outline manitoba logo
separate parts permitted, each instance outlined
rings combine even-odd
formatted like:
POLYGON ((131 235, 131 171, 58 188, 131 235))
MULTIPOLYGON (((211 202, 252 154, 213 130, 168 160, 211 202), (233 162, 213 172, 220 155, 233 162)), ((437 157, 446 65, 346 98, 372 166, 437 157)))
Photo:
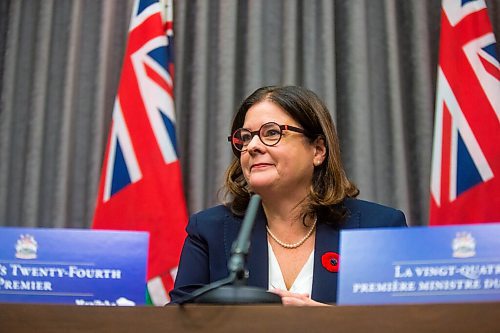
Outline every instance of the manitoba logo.
POLYGON ((32 236, 28 234, 23 235, 23 233, 18 240, 15 247, 16 251, 15 257, 21 259, 35 259, 37 256, 37 247, 38 245, 36 241, 33 236, 32 236))
POLYGON ((453 253, 453 257, 458 258, 467 258, 475 256, 475 248, 476 244, 475 240, 470 233, 464 232, 457 232, 456 236, 453 240, 452 245, 453 253))

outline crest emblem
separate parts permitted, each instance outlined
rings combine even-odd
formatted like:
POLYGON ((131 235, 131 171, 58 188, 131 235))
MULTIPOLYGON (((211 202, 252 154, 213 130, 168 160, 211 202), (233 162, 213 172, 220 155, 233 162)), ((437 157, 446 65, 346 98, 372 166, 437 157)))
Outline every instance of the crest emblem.
POLYGON ((475 256, 475 248, 476 244, 475 240, 470 233, 464 232, 457 232, 456 236, 453 240, 452 245, 453 253, 453 257, 458 258, 467 258, 475 256))
POLYGON ((28 234, 22 234, 18 240, 15 247, 16 251, 15 257, 21 259, 33 259, 37 258, 37 249, 38 245, 34 237, 28 234))

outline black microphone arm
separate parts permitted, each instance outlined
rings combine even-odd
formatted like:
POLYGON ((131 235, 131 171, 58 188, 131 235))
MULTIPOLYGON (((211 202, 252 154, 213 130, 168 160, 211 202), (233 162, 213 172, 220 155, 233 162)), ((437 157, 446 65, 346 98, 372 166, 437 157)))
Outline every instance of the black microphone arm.
POLYGON ((248 274, 246 267, 246 259, 250 249, 250 237, 261 200, 260 196, 255 194, 251 198, 237 238, 233 243, 231 251, 231 255, 228 264, 229 276, 221 280, 216 281, 197 290, 192 293, 178 302, 180 304, 191 302, 197 303, 216 304, 247 304, 270 303, 281 303, 281 298, 277 295, 260 288, 246 286, 248 274))
POLYGON ((245 284, 247 276, 245 266, 246 260, 250 247, 250 237, 258 210, 260 206, 261 197, 255 193, 251 198, 237 238, 232 245, 231 254, 228 264, 228 268, 230 275, 235 274, 236 279, 235 282, 241 285, 245 284))

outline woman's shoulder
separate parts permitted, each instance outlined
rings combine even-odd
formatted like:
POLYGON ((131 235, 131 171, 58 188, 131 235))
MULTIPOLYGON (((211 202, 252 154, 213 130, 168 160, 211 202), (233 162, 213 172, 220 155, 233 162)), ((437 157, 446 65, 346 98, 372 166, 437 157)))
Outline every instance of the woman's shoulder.
POLYGON ((229 217, 233 215, 229 208, 224 205, 220 204, 198 212, 193 214, 192 217, 195 217, 199 219, 218 219, 221 217, 229 217))
POLYGON ((234 219, 234 216, 230 209, 224 205, 221 204, 198 212, 191 215, 190 219, 189 224, 192 224, 210 226, 221 224, 225 221, 234 219))
POLYGON ((223 229, 224 222, 231 220, 233 215, 229 208, 223 205, 218 205, 195 213, 190 216, 188 224, 186 230, 190 235, 207 235, 216 234, 223 229))
POLYGON ((387 206, 373 202, 359 199, 346 199, 344 203, 349 212, 350 218, 352 222, 357 221, 359 227, 387 227, 406 226, 406 219, 404 213, 400 210, 387 206))
POLYGON ((385 212, 395 211, 396 209, 388 206, 373 202, 356 198, 347 198, 344 202, 346 207, 351 210, 353 209, 357 210, 368 211, 387 211, 385 212))

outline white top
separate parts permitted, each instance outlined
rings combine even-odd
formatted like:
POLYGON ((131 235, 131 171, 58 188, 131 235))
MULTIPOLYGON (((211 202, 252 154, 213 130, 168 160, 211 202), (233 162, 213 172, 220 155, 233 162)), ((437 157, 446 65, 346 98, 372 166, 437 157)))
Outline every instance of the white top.
MULTIPOLYGON (((299 293, 305 293, 311 295, 312 289, 313 276, 314 258, 314 249, 310 255, 308 259, 302 268, 296 279, 293 284, 289 290, 290 292, 299 293)), ((278 289, 287 290, 281 270, 279 264, 270 244, 268 243, 268 251, 269 273, 269 290, 278 289)))

